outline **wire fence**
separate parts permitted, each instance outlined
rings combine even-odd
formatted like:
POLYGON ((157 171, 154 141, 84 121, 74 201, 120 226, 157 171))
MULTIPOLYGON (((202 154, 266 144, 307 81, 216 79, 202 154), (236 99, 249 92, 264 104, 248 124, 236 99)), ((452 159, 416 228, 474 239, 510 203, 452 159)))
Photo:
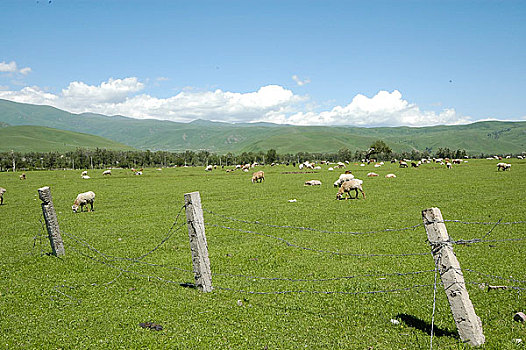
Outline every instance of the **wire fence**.
MULTIPOLYGON (((113 283, 124 274, 131 274, 139 277, 162 282, 188 286, 187 282, 176 281, 172 279, 161 277, 154 273, 137 272, 134 266, 142 265, 154 268, 160 268, 188 273, 194 273, 192 269, 176 266, 145 261, 146 257, 150 256, 182 229, 185 224, 180 218, 185 207, 182 205, 174 221, 160 242, 151 249, 136 257, 120 257, 105 253, 77 235, 62 231, 68 242, 69 249, 91 261, 116 270, 119 274, 110 281, 97 284, 102 285, 108 285, 113 283), (120 266, 118 262, 125 262, 126 266, 120 266)), ((296 283, 319 283, 324 282, 347 281, 362 278, 375 278, 379 280, 385 280, 389 277, 411 277, 436 273, 435 269, 421 269, 423 270, 384 272, 380 271, 342 276, 334 276, 315 278, 272 276, 259 276, 250 274, 228 273, 212 273, 213 277, 236 279, 240 278, 255 281, 274 281, 296 283)), ((334 250, 319 249, 315 247, 306 247, 277 236, 262 232, 217 224, 205 222, 206 226, 226 232, 237 232, 265 237, 291 248, 332 255, 369 258, 376 257, 394 258, 431 255, 430 251, 417 251, 398 253, 381 253, 375 252, 361 253, 345 252, 334 250)), ((217 213, 206 209, 202 210, 214 217, 227 221, 288 231, 297 230, 335 234, 360 235, 414 230, 424 224, 411 225, 399 228, 389 228, 381 230, 357 231, 333 231, 308 227, 288 225, 279 225, 241 219, 217 213)), ((405 285, 397 288, 357 291, 340 291, 293 289, 287 290, 256 291, 226 287, 214 285, 214 289, 232 292, 255 294, 279 294, 300 293, 323 294, 341 294, 352 295, 403 292, 428 287, 436 288, 436 280, 434 283, 405 285)), ((499 225, 516 225, 526 223, 526 221, 502 222, 502 220, 495 222, 484 222, 456 220, 445 220, 442 222, 458 223, 466 225, 492 225, 491 230, 478 238, 467 240, 451 240, 445 243, 460 245, 467 245, 479 243, 500 242, 516 242, 526 240, 526 237, 494 239, 485 239, 499 225)), ((525 279, 510 278, 482 272, 467 267, 458 271, 472 273, 486 280, 471 283, 485 285, 492 281, 498 280, 516 284, 526 283, 525 279)), ((33 250, 38 240, 42 244, 43 233, 34 238, 33 250)), ((517 290, 524 290, 524 288, 515 285, 507 287, 517 290)), ((44 232, 43 222, 41 220, 42 232, 44 232)))
MULTIPOLYGON (((490 230, 481 232, 479 238, 465 239, 450 239, 439 244, 431 244, 431 251, 409 251, 397 253, 369 252, 350 252, 312 247, 306 247, 274 234, 226 225, 224 221, 257 227, 263 227, 288 234, 296 230, 328 234, 338 234, 355 236, 416 230, 425 224, 408 225, 404 227, 362 231, 334 231, 309 227, 289 225, 280 225, 236 218, 205 209, 202 210, 221 223, 204 222, 205 226, 226 234, 249 234, 263 237, 279 245, 308 252, 346 257, 373 258, 379 257, 397 259, 397 264, 376 264, 378 271, 339 276, 324 276, 317 278, 308 278, 300 276, 264 276, 253 274, 243 274, 233 271, 217 273, 212 272, 212 276, 222 283, 213 285, 213 290, 234 293, 256 295, 316 294, 321 295, 368 295, 409 292, 422 289, 433 289, 430 341, 431 350, 433 346, 437 291, 437 286, 445 283, 438 280, 438 259, 435 259, 434 268, 406 271, 392 271, 394 265, 401 268, 414 265, 404 264, 404 258, 423 256, 431 256, 432 252, 444 245, 452 245, 468 247, 475 244, 492 243, 519 243, 526 240, 526 236, 496 238, 488 239, 501 225, 512 227, 526 223, 526 221, 490 222, 455 220, 444 220, 440 223, 453 223, 465 225, 491 226, 490 230), (338 289, 334 282, 338 281, 345 282, 361 279, 366 283, 345 284, 344 290, 338 289), (241 286, 249 282, 250 288, 227 286, 220 285, 229 280, 234 282, 234 286, 241 286), (252 290, 255 282, 277 283, 278 286, 256 284, 256 288, 252 290), (331 283, 332 290, 322 287, 324 283, 331 283), (389 271, 380 271, 388 265, 389 271), (395 277, 400 279, 392 281, 395 277)), ((111 279, 103 282, 88 283, 72 286, 61 284, 53 287, 51 298, 72 305, 81 304, 81 299, 71 295, 73 291, 81 287, 94 286, 108 286, 114 283, 123 275, 128 274, 139 278, 187 287, 196 287, 193 283, 184 282, 158 275, 157 267, 186 274, 195 274, 195 270, 182 267, 145 261, 176 235, 181 234, 186 222, 180 218, 185 208, 184 204, 178 212, 174 221, 158 243, 151 249, 135 257, 124 257, 107 254, 80 236, 64 231, 60 231, 67 240, 68 249, 95 264, 99 264, 116 271, 117 275, 111 279), (144 272, 137 267, 149 267, 152 271, 144 272)), ((520 293, 526 290, 526 278, 513 276, 506 277, 469 268, 457 268, 456 272, 463 275, 476 275, 478 279, 460 283, 487 288, 488 292, 493 289, 506 289, 520 293), (493 281, 506 282, 505 286, 492 286, 493 281)), ((41 255, 45 254, 42 241, 46 233, 42 219, 40 219, 42 231, 33 238, 32 253, 39 246, 41 255)), ((426 262, 416 266, 426 266, 426 262)))

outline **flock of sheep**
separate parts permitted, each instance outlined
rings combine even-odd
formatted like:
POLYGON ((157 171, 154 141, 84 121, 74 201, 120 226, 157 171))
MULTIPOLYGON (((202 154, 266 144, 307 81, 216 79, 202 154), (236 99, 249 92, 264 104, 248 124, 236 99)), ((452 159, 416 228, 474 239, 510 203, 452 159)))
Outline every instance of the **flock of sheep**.
MULTIPOLYGON (((358 191, 362 194, 363 199, 367 198, 362 186, 364 181, 355 178, 351 171, 347 170, 334 183, 334 187, 339 188, 336 197, 338 199, 344 199, 346 193, 349 199, 353 198, 350 192, 355 191, 355 198, 358 198, 358 191)), ((399 160, 392 160, 391 163, 398 163, 400 168, 407 168, 410 166, 416 168, 425 163, 437 163, 444 165, 448 168, 452 168, 452 164, 460 164, 468 161, 463 159, 433 158, 434 159, 425 158, 418 161, 412 161, 407 159, 399 160)), ((88 211, 93 210, 93 205, 95 197, 95 193, 91 191, 78 194, 72 207, 73 212, 77 213, 79 208, 82 213, 85 206, 88 211)), ((265 175, 263 171, 257 171, 252 174, 251 183, 262 183, 265 179, 265 175)), ((226 172, 230 172, 239 169, 246 172, 258 165, 256 162, 252 164, 238 165, 231 169, 227 169, 226 172)), ((298 165, 299 170, 309 169, 318 170, 322 168, 318 165, 307 161, 298 165)), ((511 164, 500 161, 497 165, 497 171, 509 171, 511 168, 511 164)), ((373 163, 375 168, 383 166, 385 162, 377 162, 374 160, 363 160, 361 166, 373 163)), ((347 164, 339 162, 328 168, 329 172, 339 168, 345 168, 347 164)), ((309 180, 304 183, 305 186, 318 186, 322 184, 320 180, 309 180)), ((0 206, 4 201, 5 188, 0 187, 0 206)), ((130 170, 136 175, 143 175, 143 168, 137 170, 133 168, 130 170)), ((91 179, 86 170, 81 173, 81 178, 86 179, 91 179)), ((217 165, 208 165, 204 170, 211 171, 217 168, 217 165)), ((376 172, 369 172, 366 177, 375 177, 379 176, 376 172)), ((111 175, 111 170, 106 170, 101 174, 105 176, 111 175)), ((396 178, 395 174, 390 173, 385 175, 386 178, 396 178)), ((26 180, 26 174, 24 172, 18 177, 22 180, 26 180)), ((502 157, 495 156, 487 159, 495 160, 493 159, 502 160, 502 157)), ((517 156, 518 159, 523 159, 523 156, 517 156)), ((327 162, 321 162, 321 164, 330 164, 327 162)), ((277 165, 273 162, 270 166, 277 165)))

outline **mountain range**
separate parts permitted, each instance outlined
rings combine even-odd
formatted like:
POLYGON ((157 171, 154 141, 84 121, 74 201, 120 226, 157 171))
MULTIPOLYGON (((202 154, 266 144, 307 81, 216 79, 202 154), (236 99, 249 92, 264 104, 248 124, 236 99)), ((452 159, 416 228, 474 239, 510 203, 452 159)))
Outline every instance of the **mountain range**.
MULTIPOLYGON (((177 151, 192 150, 206 150, 216 153, 239 153, 247 151, 265 151, 269 149, 276 149, 278 153, 314 152, 336 152, 340 149, 365 150, 376 140, 383 140, 395 151, 428 150, 432 152, 439 148, 464 149, 470 154, 491 154, 518 153, 526 151, 526 122, 486 121, 463 125, 420 127, 376 127, 370 128, 346 126, 304 126, 282 125, 267 123, 252 123, 234 124, 201 120, 196 120, 189 123, 182 123, 151 119, 136 119, 123 116, 109 116, 91 113, 75 114, 49 106, 19 103, 0 99, 0 132, 0 138, 15 131, 14 126, 30 125, 99 136, 108 140, 98 139, 96 147, 104 147, 104 142, 108 143, 107 148, 125 149, 126 145, 138 149, 177 151)), ((0 151, 17 149, 19 140, 12 139, 10 146, 0 142, 0 151)), ((41 137, 49 141, 53 137, 47 129, 48 134, 42 133, 41 137)), ((62 144, 76 144, 72 140, 68 141, 63 139, 62 144)), ((37 151, 41 141, 31 146, 37 151)), ((33 129, 31 137, 38 137, 33 129)))

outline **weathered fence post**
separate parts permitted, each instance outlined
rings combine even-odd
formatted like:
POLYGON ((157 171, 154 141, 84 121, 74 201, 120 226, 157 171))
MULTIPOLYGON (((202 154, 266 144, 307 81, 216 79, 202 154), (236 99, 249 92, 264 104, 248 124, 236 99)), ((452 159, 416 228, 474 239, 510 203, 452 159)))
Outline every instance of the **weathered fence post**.
POLYGON ((471 345, 476 346, 484 344, 485 340, 480 319, 476 314, 468 293, 459 263, 453 251, 453 249, 441 212, 438 208, 432 208, 422 211, 423 220, 428 239, 432 247, 432 253, 441 278, 460 337, 462 341, 471 345))
POLYGON ((62 238, 60 232, 57 216, 54 207, 50 190, 50 188, 46 186, 38 189, 39 197, 42 201, 42 208, 43 214, 45 221, 52 250, 52 254, 56 256, 60 256, 65 255, 65 252, 62 238))
POLYGON ((206 292, 212 291, 212 278, 205 231, 203 214, 199 192, 192 192, 184 195, 188 230, 191 250, 194 275, 196 285, 201 291, 206 292))

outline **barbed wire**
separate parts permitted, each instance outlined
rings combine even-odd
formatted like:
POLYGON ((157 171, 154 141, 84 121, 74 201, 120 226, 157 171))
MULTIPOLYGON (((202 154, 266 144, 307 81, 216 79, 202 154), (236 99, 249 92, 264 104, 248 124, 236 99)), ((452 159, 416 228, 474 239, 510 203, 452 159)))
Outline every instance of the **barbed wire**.
POLYGON ((298 230, 311 231, 323 233, 336 234, 341 234, 358 235, 379 233, 384 232, 388 232, 409 230, 413 230, 423 225, 422 223, 411 226, 401 228, 389 229, 370 231, 358 232, 360 231, 334 231, 318 229, 307 227, 300 226, 282 225, 278 225, 263 223, 259 221, 251 221, 239 219, 216 213, 212 211, 203 208, 202 211, 206 212, 215 216, 221 217, 227 220, 232 221, 242 222, 248 224, 253 224, 276 228, 296 229, 298 230))
POLYGON ((256 279, 272 281, 278 281, 301 282, 320 282, 342 280, 346 280, 364 277, 379 277, 402 276, 406 276, 434 272, 434 270, 422 270, 420 271, 405 272, 383 273, 361 274, 357 275, 337 277, 332 278, 310 279, 285 278, 281 277, 262 277, 256 276, 235 274, 219 273, 212 273, 213 276, 240 277, 250 279, 256 279))
POLYGON ((526 280, 521 280, 494 275, 483 273, 472 269, 466 268, 457 269, 453 268, 454 269, 460 271, 465 271, 475 273, 482 276, 490 278, 504 280, 517 283, 526 283, 526 280))
POLYGON ((176 217, 175 221, 171 226, 164 238, 153 248, 149 251, 143 254, 136 258, 120 257, 115 256, 106 254, 97 249, 83 239, 79 238, 72 234, 65 231, 60 231, 66 236, 74 240, 79 244, 84 246, 107 259, 108 260, 124 260, 134 262, 140 262, 146 264, 151 264, 149 263, 141 262, 142 259, 151 254, 155 251, 160 247, 173 236, 174 233, 178 231, 185 223, 180 223, 178 228, 174 230, 176 226, 184 206, 183 206, 176 217))
POLYGON ((500 222, 500 220, 496 222, 473 222, 458 220, 448 220, 444 219, 443 221, 438 221, 435 223, 442 223, 449 222, 465 224, 470 225, 508 225, 521 224, 526 223, 526 221, 503 222, 500 222))
POLYGON ((516 238, 492 239, 490 240, 478 238, 467 240, 452 240, 446 241, 453 244, 460 245, 473 244, 482 243, 486 243, 507 242, 516 242, 526 240, 526 237, 520 237, 516 238))
POLYGON ((276 240, 280 241, 288 246, 308 251, 316 252, 321 253, 326 253, 336 255, 346 256, 363 257, 391 257, 414 256, 418 256, 429 255, 431 252, 422 252, 404 253, 398 254, 368 253, 370 254, 349 253, 333 251, 310 248, 294 244, 280 237, 273 236, 268 234, 256 232, 257 231, 246 230, 219 225, 215 224, 205 223, 206 226, 208 226, 220 228, 258 235, 270 238, 276 240))
POLYGON ((382 290, 360 291, 356 292, 336 291, 320 291, 298 290, 276 291, 264 292, 254 291, 242 290, 231 288, 227 288, 218 286, 214 286, 213 289, 229 291, 233 292, 250 294, 265 295, 290 294, 294 293, 313 294, 335 294, 352 295, 369 294, 390 293, 406 291, 419 288, 423 288, 433 286, 433 284, 423 284, 421 285, 415 285, 408 287, 394 289, 382 290))

